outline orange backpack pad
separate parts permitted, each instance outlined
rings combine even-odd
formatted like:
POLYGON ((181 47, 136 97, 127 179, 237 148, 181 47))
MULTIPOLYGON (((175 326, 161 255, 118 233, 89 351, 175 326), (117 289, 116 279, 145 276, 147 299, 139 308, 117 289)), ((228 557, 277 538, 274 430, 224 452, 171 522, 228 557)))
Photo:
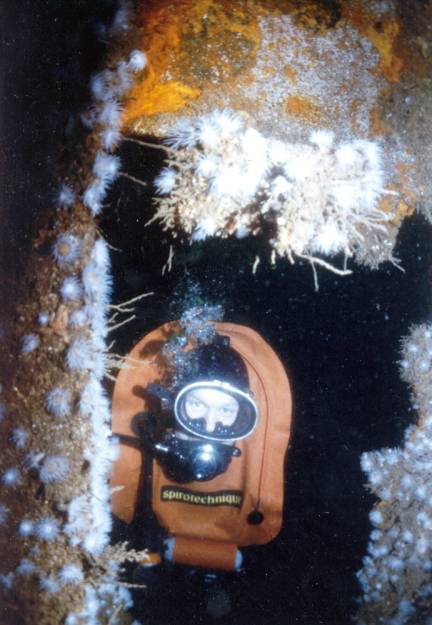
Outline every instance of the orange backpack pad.
MULTIPOLYGON (((236 443, 242 455, 233 459, 227 470, 210 481, 179 484, 166 478, 160 465, 153 459, 152 506, 159 523, 168 534, 175 537, 174 562, 212 568, 233 569, 237 547, 267 543, 277 535, 281 527, 284 489, 284 460, 290 436, 292 419, 292 400, 289 381, 279 358, 266 342, 254 331, 247 327, 231 323, 215 323, 216 333, 230 338, 230 345, 242 358, 247 368, 250 390, 257 404, 260 416, 257 427, 250 436, 236 443)), ((129 354, 133 368, 120 370, 115 386, 112 404, 112 429, 115 434, 134 436, 131 426, 132 419, 138 413, 149 411, 150 398, 145 391, 148 384, 160 382, 164 372, 164 362, 160 355, 163 345, 179 328, 175 321, 163 325, 144 337, 129 354)), ((111 480, 113 513, 129 524, 134 517, 140 483, 143 456, 141 451, 125 444, 121 444, 119 457, 114 466, 111 480)))

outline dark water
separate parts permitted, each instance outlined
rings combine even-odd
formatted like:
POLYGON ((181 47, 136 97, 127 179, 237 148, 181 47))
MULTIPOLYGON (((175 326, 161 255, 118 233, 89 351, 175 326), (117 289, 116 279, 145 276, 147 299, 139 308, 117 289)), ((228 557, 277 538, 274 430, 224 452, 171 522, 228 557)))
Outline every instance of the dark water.
MULTIPOLYGON (((155 225, 143 227, 152 214, 151 192, 121 178, 113 191, 100 225, 109 242, 121 251, 113 253, 115 301, 120 302, 150 290, 155 294, 137 307, 137 319, 116 333, 116 351, 126 353, 147 331, 174 317, 198 294, 205 300, 224 305, 225 319, 253 327, 274 347, 290 374, 295 402, 295 425, 287 462, 283 529, 277 539, 268 545, 244 550, 244 571, 209 581, 201 574, 181 568, 166 568, 147 579, 149 591, 136 594, 137 616, 155 625, 211 622, 237 625, 346 624, 356 609, 355 599, 359 592, 354 573, 360 568, 370 528, 367 516, 374 499, 364 489, 365 479, 358 466, 361 451, 400 444, 405 427, 416 418, 409 404, 409 390, 398 378, 399 341, 412 324, 426 320, 431 309, 430 285, 432 260, 431 226, 418 216, 407 221, 401 231, 396 252, 406 273, 386 264, 375 273, 358 267, 350 277, 341 278, 319 271, 320 292, 315 293, 311 268, 301 263, 292 266, 282 259, 272 268, 266 258, 265 242, 257 240, 230 240, 178 245, 172 271, 160 276, 172 240, 155 225), (250 268, 259 250, 263 259, 254 276, 250 268)), ((87 92, 88 76, 100 60, 104 49, 103 38, 94 43, 101 24, 111 16, 114 2, 66 2, 33 0, 2 6, 2 159, 7 166, 2 179, 4 222, 10 225, 7 238, 3 237, 2 264, 19 273, 20 259, 25 257, 35 220, 50 200, 50 194, 55 188, 55 164, 74 129, 87 92)), ((128 143, 120 150, 126 172, 149 181, 160 166, 159 155, 128 143)))
POLYGON ((2 287, 12 278, 19 280, 35 230, 49 208, 58 189, 58 176, 64 163, 70 163, 74 155, 70 148, 80 131, 79 117, 89 98, 88 84, 90 75, 101 64, 107 41, 103 35, 104 28, 109 24, 117 4, 115 0, 74 0, 70 2, 59 2, 55 0, 21 0, 17 2, 8 1, 0 3, 0 212, 3 221, 0 236, 0 263, 2 270, 2 287))

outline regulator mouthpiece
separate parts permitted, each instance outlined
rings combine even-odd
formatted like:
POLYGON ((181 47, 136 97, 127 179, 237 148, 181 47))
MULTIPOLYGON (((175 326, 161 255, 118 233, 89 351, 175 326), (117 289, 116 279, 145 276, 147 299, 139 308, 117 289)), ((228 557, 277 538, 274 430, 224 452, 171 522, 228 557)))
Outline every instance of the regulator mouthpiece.
POLYGON ((178 439, 175 435, 171 434, 166 437, 162 443, 157 443, 154 447, 156 456, 163 467, 167 477, 178 483, 186 483, 194 481, 209 481, 227 470, 232 458, 240 456, 241 452, 236 446, 219 443, 211 443, 199 440, 194 441, 178 439))

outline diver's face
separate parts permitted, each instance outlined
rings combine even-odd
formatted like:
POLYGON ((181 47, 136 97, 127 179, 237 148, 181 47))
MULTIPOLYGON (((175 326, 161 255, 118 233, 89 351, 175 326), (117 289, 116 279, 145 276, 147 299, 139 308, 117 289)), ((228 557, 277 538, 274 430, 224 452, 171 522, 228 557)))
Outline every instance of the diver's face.
POLYGON ((186 414, 189 419, 202 419, 205 424, 205 428, 207 432, 214 432, 218 423, 225 427, 229 427, 233 424, 237 417, 239 409, 239 402, 232 396, 218 389, 203 388, 191 390, 186 396, 185 403, 185 410, 186 414))

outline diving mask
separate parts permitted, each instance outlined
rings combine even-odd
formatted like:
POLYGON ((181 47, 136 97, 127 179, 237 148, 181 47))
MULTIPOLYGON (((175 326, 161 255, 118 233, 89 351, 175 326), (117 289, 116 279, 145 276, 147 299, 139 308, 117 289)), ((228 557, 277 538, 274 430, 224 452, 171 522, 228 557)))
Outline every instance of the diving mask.
POLYGON ((174 407, 175 418, 181 429, 194 436, 211 441, 230 442, 243 439, 250 435, 255 429, 258 419, 258 409, 252 398, 245 392, 225 382, 214 380, 212 381, 200 381, 185 386, 178 394, 175 400, 174 407))
POLYGON ((234 441, 248 437, 255 429, 258 419, 258 410, 255 403, 249 395, 228 383, 213 380, 196 382, 184 387, 178 394, 174 403, 174 414, 178 427, 175 433, 169 433, 153 447, 168 477, 178 482, 208 481, 227 470, 232 458, 241 455, 240 450, 234 446, 234 441))

